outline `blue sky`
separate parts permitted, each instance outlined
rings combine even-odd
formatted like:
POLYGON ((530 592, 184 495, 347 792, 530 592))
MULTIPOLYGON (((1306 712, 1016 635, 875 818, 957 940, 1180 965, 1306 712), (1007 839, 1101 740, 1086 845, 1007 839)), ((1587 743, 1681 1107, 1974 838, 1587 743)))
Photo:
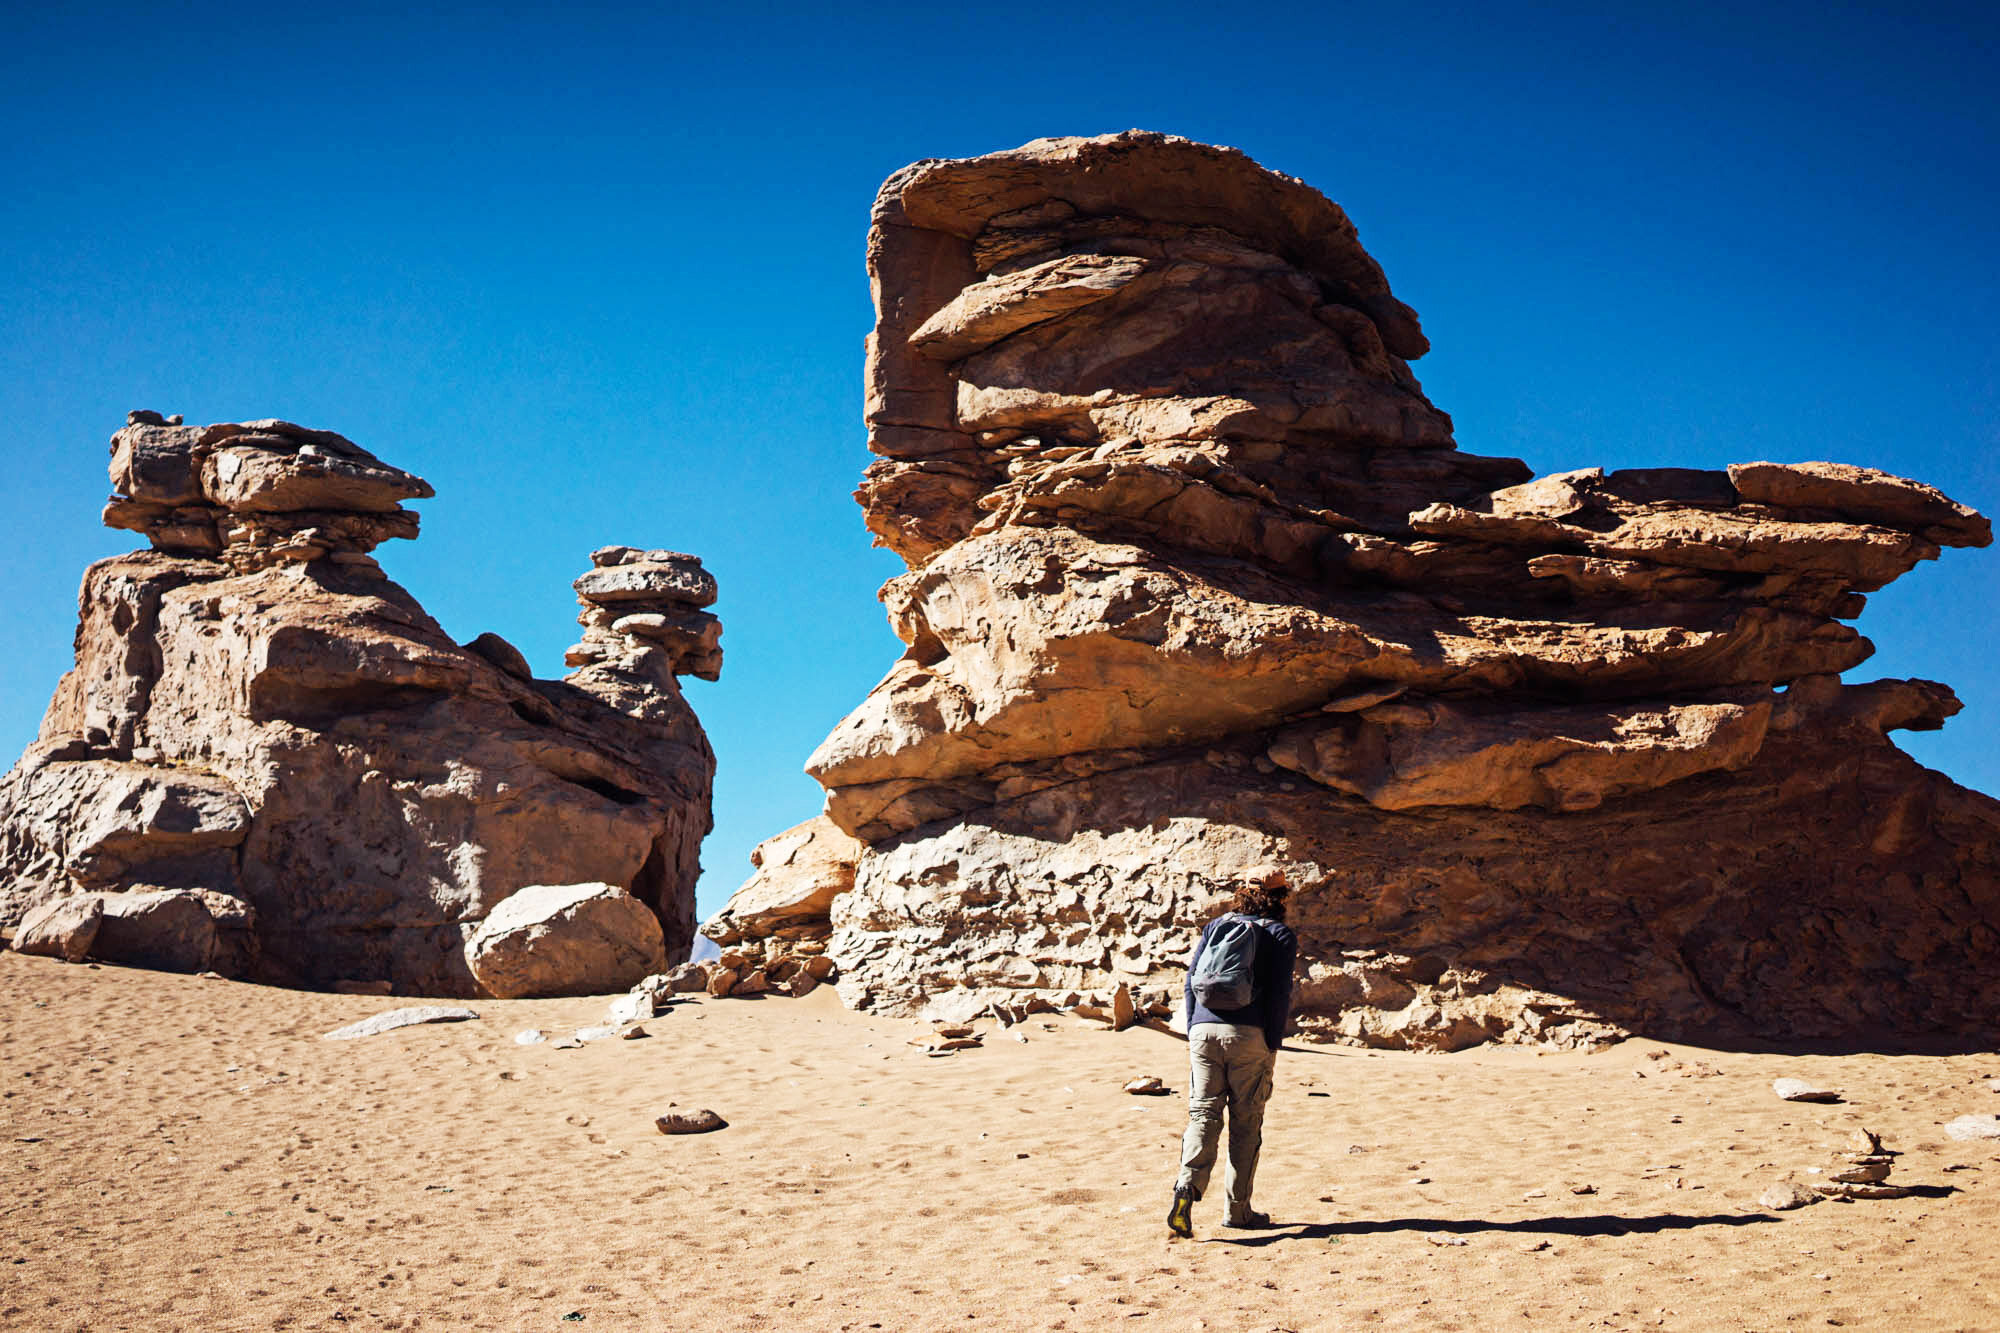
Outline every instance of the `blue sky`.
MULTIPOLYGON (((203 421, 277 416, 339 431, 435 484, 420 541, 384 547, 383 564, 459 639, 497 630, 551 676, 576 632, 570 582, 601 543, 663 545, 700 553, 721 580, 725 678, 687 684, 721 763, 700 910, 710 912, 744 876, 753 843, 818 809, 801 761, 897 654, 873 591, 901 565, 869 542, 849 493, 866 460, 859 398, 867 209, 881 178, 912 159, 988 152, 1041 136, 1146 127, 1239 147, 1341 201, 1435 345, 1416 370, 1467 448, 1557 469, 1832 458, 1910 474, 1990 513, 2000 510, 2000 277, 1993 220, 2000 197, 2000 22, 1991 6, 1926 5, 1916 18, 1882 6, 1320 6, 578 7, 342 8, 295 20, 263 7, 22 8, 0 58, 0 419, 7 421, 0 563, 0 763, 26 745, 69 654, 77 583, 86 563, 134 544, 97 524, 107 435, 141 405, 203 421)), ((1985 791, 2000 791, 2000 682, 1991 617, 2000 554, 1952 551, 1874 597, 1860 625, 1880 650, 1849 679, 1913 675, 1949 681, 1967 706, 1942 734, 1901 737, 1917 758, 1985 791)))

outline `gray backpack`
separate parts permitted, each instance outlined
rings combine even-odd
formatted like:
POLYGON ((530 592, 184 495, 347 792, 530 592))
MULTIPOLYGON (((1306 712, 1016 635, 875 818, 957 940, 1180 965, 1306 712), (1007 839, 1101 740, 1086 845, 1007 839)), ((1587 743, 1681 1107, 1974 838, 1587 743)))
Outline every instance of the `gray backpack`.
POLYGON ((1237 914, 1221 918, 1213 929, 1197 963, 1191 982, 1196 1000, 1203 1007, 1213 1012, 1241 1010, 1251 1004, 1255 996, 1254 969, 1260 931, 1252 919, 1237 914))

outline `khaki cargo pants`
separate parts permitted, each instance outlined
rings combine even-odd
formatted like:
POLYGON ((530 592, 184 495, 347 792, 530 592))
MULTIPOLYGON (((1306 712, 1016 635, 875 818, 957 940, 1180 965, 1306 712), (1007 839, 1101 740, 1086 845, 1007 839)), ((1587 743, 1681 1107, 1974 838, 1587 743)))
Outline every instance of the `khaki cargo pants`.
POLYGON ((1191 1071, 1188 1126, 1184 1135, 1177 1189, 1191 1189, 1197 1198, 1205 1193, 1216 1160, 1226 1107, 1229 1136, 1226 1194, 1231 1221, 1249 1211, 1261 1144, 1264 1109, 1272 1090, 1275 1058, 1260 1026, 1200 1022, 1188 1031, 1191 1071))

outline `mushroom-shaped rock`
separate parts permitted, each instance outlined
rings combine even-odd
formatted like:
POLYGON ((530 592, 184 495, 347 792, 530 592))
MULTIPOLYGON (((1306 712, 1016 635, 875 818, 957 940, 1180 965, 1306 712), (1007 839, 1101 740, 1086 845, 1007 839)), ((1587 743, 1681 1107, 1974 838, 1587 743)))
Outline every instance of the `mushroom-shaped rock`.
POLYGON ((713 596, 713 582, 690 555, 634 547, 599 553, 598 565, 667 579, 662 599, 585 605, 591 658, 564 681, 537 680, 522 654, 494 633, 458 644, 366 553, 383 539, 416 536, 416 515, 401 506, 431 488, 335 433, 272 420, 193 426, 141 411, 113 438, 111 524, 146 532, 152 547, 97 562, 82 579, 74 667, 57 686, 38 739, 0 781, 0 925, 50 902, 105 893, 92 955, 155 966, 237 972, 280 985, 390 987, 403 994, 476 994, 462 946, 491 909, 524 885, 599 883, 627 886, 678 959, 692 942, 700 844, 709 827, 714 756, 676 677, 720 669, 719 621, 690 602, 713 596))
MULTIPOLYGON (((1299 1026, 1312 1038, 1439 1050, 1495 1040, 1587 1047, 1637 1028, 1689 1038, 1988 1030, 2000 953, 2000 805, 1915 765, 1886 733, 1942 725, 1958 701, 1932 681, 1842 682, 1874 649, 1851 625, 1870 593, 1949 547, 1988 544, 1987 520, 1928 486, 1860 466, 1815 462, 1573 470, 1537 478, 1522 461, 1466 455, 1410 368, 1428 345, 1341 209, 1312 187, 1227 149, 1136 131, 916 163, 886 180, 874 204, 867 259, 877 318, 866 351, 864 410, 873 455, 856 493, 867 529, 909 566, 880 593, 905 652, 807 760, 831 823, 866 845, 829 907, 825 946, 849 1003, 890 1012, 1013 1015, 1126 991, 1135 1015, 1171 1011, 1191 934, 1267 862, 1283 863, 1300 943, 1299 1026)), ((756 876, 708 929, 757 964, 783 969, 758 935, 764 913, 789 907, 788 868, 756 876)))

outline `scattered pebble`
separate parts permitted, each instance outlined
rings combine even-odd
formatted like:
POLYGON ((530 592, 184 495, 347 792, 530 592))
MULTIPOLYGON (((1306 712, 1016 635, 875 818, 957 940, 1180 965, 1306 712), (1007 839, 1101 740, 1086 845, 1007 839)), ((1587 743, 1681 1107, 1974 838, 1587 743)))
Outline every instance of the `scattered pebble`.
POLYGON ((515 1044, 524 1046, 543 1043, 547 1038, 543 1030, 530 1028, 516 1034, 513 1039, 515 1044))
POLYGON ((1170 1091, 1169 1087, 1158 1078, 1149 1076, 1130 1080, 1124 1086, 1124 1091, 1133 1095, 1146 1095, 1150 1096, 1167 1095, 1170 1091))
POLYGON ((1584 1196, 1597 1194, 1596 1186, 1589 1184, 1583 1184, 1570 1187, 1570 1192, 1574 1195, 1584 1196))
POLYGON ((1773 1090, 1781 1099, 1792 1102, 1837 1103, 1844 1099, 1838 1090, 1820 1088, 1804 1080, 1793 1078, 1781 1078, 1774 1081, 1773 1090))
POLYGON ((622 1032, 621 1036, 623 1040, 629 1041, 649 1038, 652 1034, 643 1026, 635 1024, 622 1032))

